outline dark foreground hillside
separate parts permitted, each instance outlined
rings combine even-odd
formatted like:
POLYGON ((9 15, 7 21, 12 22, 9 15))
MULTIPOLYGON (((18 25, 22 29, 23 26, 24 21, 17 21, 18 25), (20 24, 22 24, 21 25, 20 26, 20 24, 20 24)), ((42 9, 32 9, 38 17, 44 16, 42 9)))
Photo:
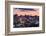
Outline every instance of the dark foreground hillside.
POLYGON ((39 27, 39 16, 35 15, 37 16, 31 16, 27 15, 23 16, 22 15, 20 16, 16 15, 12 16, 14 17, 13 21, 14 21, 13 25, 15 26, 12 27, 17 28, 28 27, 39 27))

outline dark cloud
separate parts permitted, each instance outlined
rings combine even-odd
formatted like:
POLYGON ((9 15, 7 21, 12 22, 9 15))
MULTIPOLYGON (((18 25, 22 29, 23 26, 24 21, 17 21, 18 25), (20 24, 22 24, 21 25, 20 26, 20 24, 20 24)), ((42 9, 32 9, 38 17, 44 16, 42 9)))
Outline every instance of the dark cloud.
POLYGON ((25 10, 36 11, 35 9, 31 8, 14 8, 17 9, 24 11, 25 10))

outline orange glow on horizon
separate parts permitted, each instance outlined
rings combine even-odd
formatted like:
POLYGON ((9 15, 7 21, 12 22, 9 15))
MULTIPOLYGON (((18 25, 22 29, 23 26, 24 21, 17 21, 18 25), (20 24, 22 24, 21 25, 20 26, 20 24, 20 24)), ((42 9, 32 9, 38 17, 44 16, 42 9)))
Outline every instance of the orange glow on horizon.
POLYGON ((15 15, 16 13, 19 17, 21 15, 26 16, 24 15, 35 16, 35 15, 39 16, 39 10, 35 11, 27 10, 24 11, 17 9, 15 10, 14 10, 13 14, 15 15))

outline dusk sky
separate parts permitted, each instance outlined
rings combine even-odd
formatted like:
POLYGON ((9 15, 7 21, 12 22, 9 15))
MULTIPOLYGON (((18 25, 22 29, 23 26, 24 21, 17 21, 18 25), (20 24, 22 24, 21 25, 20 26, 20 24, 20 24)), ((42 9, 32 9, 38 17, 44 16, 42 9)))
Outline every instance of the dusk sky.
POLYGON ((35 16, 35 15, 39 16, 39 10, 38 9, 34 9, 30 8, 32 9, 25 8, 27 9, 23 8, 19 8, 15 9, 14 7, 13 11, 13 15, 17 14, 19 17, 21 15, 26 16, 24 15, 35 16))

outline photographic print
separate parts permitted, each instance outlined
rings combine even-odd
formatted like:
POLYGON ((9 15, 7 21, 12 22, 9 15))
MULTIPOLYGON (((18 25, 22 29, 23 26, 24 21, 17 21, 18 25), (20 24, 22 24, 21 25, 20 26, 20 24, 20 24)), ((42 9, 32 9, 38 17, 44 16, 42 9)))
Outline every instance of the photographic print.
POLYGON ((33 8, 13 8, 13 28, 17 28, 28 27, 39 27, 39 9, 33 8))
POLYGON ((42 28, 42 6, 38 6, 26 5, 11 5, 11 9, 10 7, 11 11, 11 19, 10 17, 11 23, 10 21, 11 27, 11 31, 17 31, 15 30, 20 31, 30 31, 31 30, 32 31, 37 30, 41 30, 42 28))

